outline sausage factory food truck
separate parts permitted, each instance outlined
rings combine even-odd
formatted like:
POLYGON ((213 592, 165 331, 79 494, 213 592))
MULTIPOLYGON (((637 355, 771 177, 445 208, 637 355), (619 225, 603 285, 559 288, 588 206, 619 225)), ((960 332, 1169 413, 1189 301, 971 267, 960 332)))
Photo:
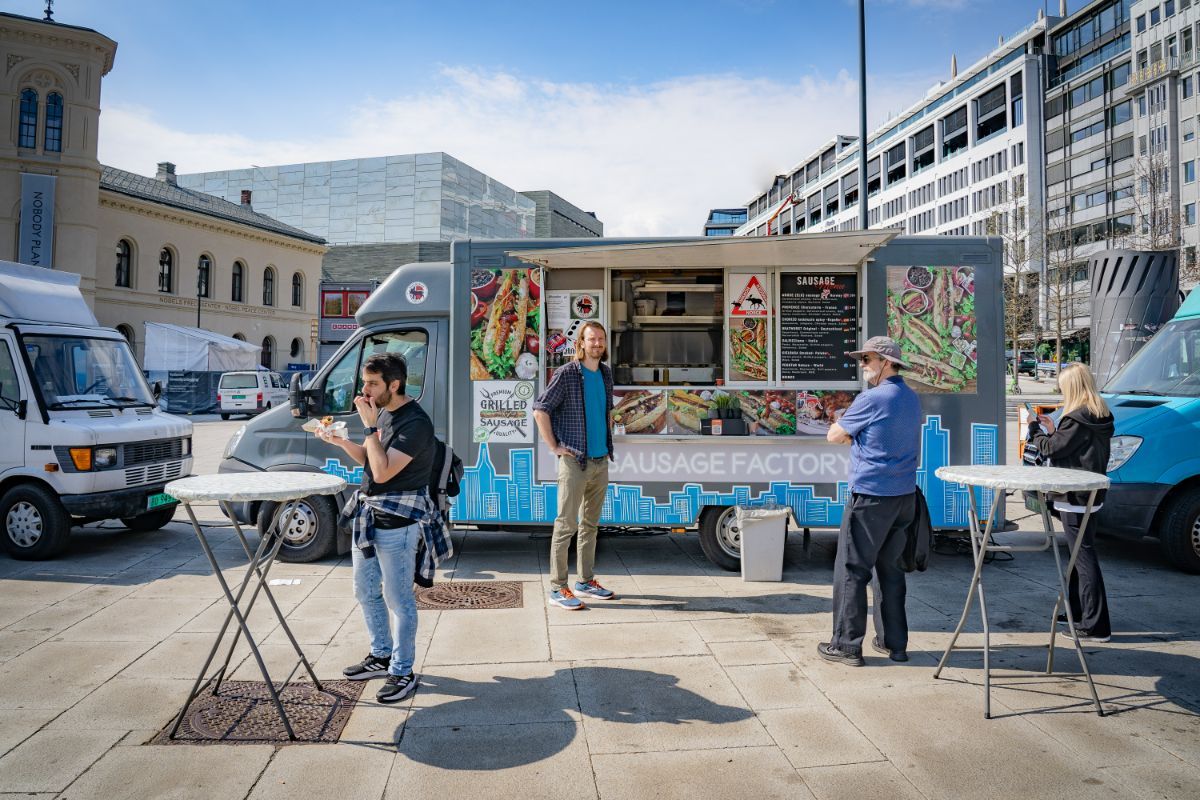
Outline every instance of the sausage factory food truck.
MULTIPOLYGON (((968 490, 937 479, 935 468, 950 463, 998 463, 1002 457, 1004 359, 999 241, 980 237, 906 237, 891 229, 738 239, 461 241, 453 244, 450 263, 411 264, 398 268, 357 312, 358 330, 305 388, 294 385, 293 407, 301 417, 332 415, 362 435, 353 404, 363 359, 375 352, 395 351, 408 357, 409 391, 431 415, 438 433, 462 457, 467 469, 451 515, 454 524, 498 528, 551 525, 557 512, 556 461, 536 435, 531 404, 559 366, 571 358, 579 326, 592 319, 606 325, 615 386, 613 417, 615 458, 601 524, 698 530, 706 556, 723 567, 737 569, 741 545, 733 508, 774 503, 788 508, 799 528, 837 528, 848 497, 849 447, 827 443, 826 432, 865 386, 856 360, 845 356, 872 335, 888 334, 899 340, 912 367, 905 378, 923 399, 922 455, 918 478, 937 528, 967 527, 968 490)), ((358 484, 361 470, 339 450, 300 431, 301 420, 280 407, 252 421, 232 439, 221 470, 325 470, 358 484)), ((346 546, 346 533, 334 531, 335 499, 310 498, 290 526, 283 557, 306 561, 346 546)), ((237 514, 248 522, 271 510, 245 506, 237 514)))

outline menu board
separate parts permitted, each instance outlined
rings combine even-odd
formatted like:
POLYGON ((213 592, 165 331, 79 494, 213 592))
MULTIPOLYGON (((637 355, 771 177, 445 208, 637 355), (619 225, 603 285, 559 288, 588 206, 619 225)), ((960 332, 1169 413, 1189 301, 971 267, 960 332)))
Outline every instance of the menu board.
POLYGON ((852 274, 784 273, 780 277, 780 379, 785 382, 812 381, 855 381, 858 375, 856 362, 844 353, 854 350, 857 344, 858 314, 857 276, 852 274))

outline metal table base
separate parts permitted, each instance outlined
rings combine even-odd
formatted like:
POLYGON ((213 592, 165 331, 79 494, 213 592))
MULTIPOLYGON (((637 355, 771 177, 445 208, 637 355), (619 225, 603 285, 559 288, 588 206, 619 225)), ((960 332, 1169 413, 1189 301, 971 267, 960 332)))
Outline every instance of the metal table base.
POLYGON ((267 577, 282 544, 284 520, 290 520, 298 505, 299 498, 279 503, 268 527, 253 551, 228 501, 219 501, 220 506, 232 523, 249 561, 246 572, 235 592, 229 586, 189 502, 182 502, 202 548, 212 568, 230 608, 200 672, 170 731, 169 738, 175 737, 193 700, 211 685, 213 694, 217 695, 225 678, 240 636, 244 635, 266 684, 271 697, 290 739, 294 740, 296 736, 279 695, 280 691, 289 683, 302 665, 318 691, 323 691, 321 684, 287 624, 286 620, 267 583, 267 577), (299 659, 286 679, 276 688, 247 622, 260 593, 266 596, 281 626, 299 659), (213 674, 206 677, 231 623, 236 618, 237 626, 223 662, 213 674), (241 601, 252 582, 254 587, 244 608, 241 601))
POLYGON ((981 526, 974 488, 970 492, 970 533, 974 562, 974 570, 961 616, 950 641, 932 677, 939 678, 961 634, 976 596, 979 602, 984 636, 984 670, 985 692, 984 718, 991 719, 990 693, 990 631, 982 573, 985 557, 988 553, 1003 552, 1036 552, 1053 549, 1059 586, 1059 592, 1050 620, 1050 634, 1046 675, 1053 674, 1057 620, 1060 607, 1065 609, 1072 640, 1098 715, 1104 714, 1078 635, 1068 597, 1067 580, 1074 566, 1095 501, 1097 490, 1091 490, 1080 528, 1080 534, 1069 550, 1069 557, 1064 571, 1049 509, 1048 492, 1037 491, 1045 532, 1030 531, 1018 532, 1043 536, 1041 544, 1019 545, 999 545, 992 541, 991 536, 995 522, 1001 517, 1000 509, 1005 497, 1005 490, 994 489, 995 498, 985 526, 981 526))

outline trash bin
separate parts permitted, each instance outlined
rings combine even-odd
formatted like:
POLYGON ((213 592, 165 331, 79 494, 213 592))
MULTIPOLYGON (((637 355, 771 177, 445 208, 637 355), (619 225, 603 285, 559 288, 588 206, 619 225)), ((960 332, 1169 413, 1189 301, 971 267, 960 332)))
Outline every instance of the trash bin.
POLYGON ((755 508, 738 506, 735 513, 740 532, 741 550, 741 573, 744 581, 782 581, 783 560, 788 508, 755 508))

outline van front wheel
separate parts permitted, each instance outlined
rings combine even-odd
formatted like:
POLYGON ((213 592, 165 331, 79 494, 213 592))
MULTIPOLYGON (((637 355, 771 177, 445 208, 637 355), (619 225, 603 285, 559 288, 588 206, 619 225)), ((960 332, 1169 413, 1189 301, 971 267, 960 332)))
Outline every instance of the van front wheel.
POLYGON ((702 511, 699 522, 699 531, 701 548, 710 562, 723 569, 730 571, 739 571, 741 566, 741 539, 734 506, 716 507, 709 506, 702 511))
POLYGON ((1160 536, 1160 543, 1165 556, 1174 566, 1183 571, 1200 575, 1200 489, 1194 488, 1171 501, 1166 511, 1160 536))
MULTIPOLYGON (((336 549, 338 511, 332 498, 318 495, 305 497, 299 501, 291 517, 283 523, 283 542, 278 555, 279 560, 292 563, 309 563, 334 554, 336 549)), ((261 506, 257 523, 260 534, 265 533, 273 518, 279 504, 275 502, 264 502, 261 506)))
POLYGON ((67 548, 71 529, 71 518, 57 498, 45 487, 33 484, 13 487, 0 498, 0 522, 3 526, 3 534, 0 538, 0 544, 12 558, 22 560, 44 560, 58 556, 67 548))

